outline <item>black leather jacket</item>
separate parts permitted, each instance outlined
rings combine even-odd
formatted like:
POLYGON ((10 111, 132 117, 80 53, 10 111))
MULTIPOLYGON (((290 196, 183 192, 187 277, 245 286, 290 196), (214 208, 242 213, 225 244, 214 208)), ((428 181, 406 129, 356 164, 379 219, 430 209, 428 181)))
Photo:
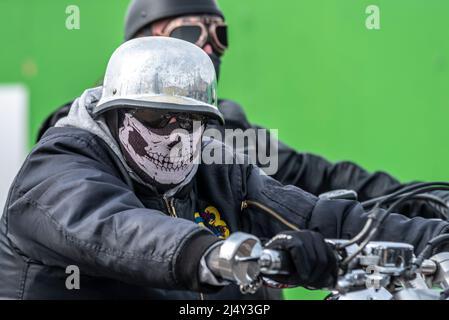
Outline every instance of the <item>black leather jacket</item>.
MULTIPOLYGON (((328 238, 350 238, 359 232, 368 217, 358 202, 345 200, 322 200, 294 186, 285 186, 260 172, 257 167, 250 165, 200 165, 194 179, 171 199, 163 199, 149 189, 135 184, 129 177, 114 153, 100 138, 84 130, 68 128, 50 128, 27 157, 11 188, 0 225, 0 297, 15 299, 63 299, 78 298, 89 299, 120 298, 151 299, 200 299, 198 292, 206 292, 205 298, 242 298, 235 286, 229 286, 220 291, 203 285, 198 280, 198 266, 200 258, 208 247, 226 232, 244 231, 266 239, 293 226, 318 231, 328 238), (79 266, 81 273, 81 290, 67 290, 65 269, 70 265, 79 266), (269 212, 252 203, 268 207, 269 212)), ((449 231, 449 223, 439 220, 411 219, 395 214, 388 218, 376 239, 412 243, 419 252, 430 238, 449 231)))

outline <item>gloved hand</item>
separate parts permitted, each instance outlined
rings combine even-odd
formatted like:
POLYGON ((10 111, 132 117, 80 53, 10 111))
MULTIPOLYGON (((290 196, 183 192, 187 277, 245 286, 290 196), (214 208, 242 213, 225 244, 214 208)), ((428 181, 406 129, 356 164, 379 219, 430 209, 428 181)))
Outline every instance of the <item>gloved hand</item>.
POLYGON ((321 234, 311 231, 287 231, 277 235, 267 242, 266 249, 282 250, 288 252, 291 260, 290 263, 296 271, 289 275, 271 275, 267 277, 279 283, 291 286, 299 286, 312 287, 317 289, 324 288, 333 288, 336 282, 338 273, 337 259, 334 252, 326 242, 321 234))

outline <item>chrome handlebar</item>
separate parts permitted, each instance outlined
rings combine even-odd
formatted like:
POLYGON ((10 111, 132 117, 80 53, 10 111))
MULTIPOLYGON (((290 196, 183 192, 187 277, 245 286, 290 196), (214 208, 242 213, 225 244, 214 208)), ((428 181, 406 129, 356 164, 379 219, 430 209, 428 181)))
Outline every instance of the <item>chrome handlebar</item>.
MULTIPOLYGON (((441 299, 440 292, 432 288, 437 285, 443 290, 449 289, 449 253, 440 253, 425 261, 418 270, 412 274, 410 273, 415 257, 413 253, 413 246, 404 243, 384 242, 370 242, 345 270, 341 270, 337 285, 334 289, 330 299, 373 300, 390 300, 431 299, 436 300, 441 299)), ((292 271, 289 258, 286 252, 263 248, 260 240, 255 236, 240 232, 235 232, 227 239, 220 248, 217 262, 211 269, 222 278, 239 285, 243 293, 253 293, 262 285, 264 276, 281 275, 289 275, 292 271)), ((341 259, 358 249, 356 243, 337 253, 341 259)), ((325 240, 336 249, 346 240, 325 240)))

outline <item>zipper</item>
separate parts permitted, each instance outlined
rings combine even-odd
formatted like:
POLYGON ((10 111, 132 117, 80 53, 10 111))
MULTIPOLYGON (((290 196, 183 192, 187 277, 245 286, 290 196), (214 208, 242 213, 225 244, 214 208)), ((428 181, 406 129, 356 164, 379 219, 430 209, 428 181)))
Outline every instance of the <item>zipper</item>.
POLYGON ((274 218, 283 224, 291 229, 296 231, 300 231, 300 229, 296 226, 289 222, 285 219, 279 214, 270 208, 256 201, 250 200, 243 200, 241 204, 241 211, 242 211, 250 206, 252 206, 256 207, 265 212, 269 214, 274 218))
POLYGON ((177 218, 176 210, 174 204, 174 198, 169 199, 166 197, 164 197, 164 200, 168 210, 169 215, 173 217, 177 218))

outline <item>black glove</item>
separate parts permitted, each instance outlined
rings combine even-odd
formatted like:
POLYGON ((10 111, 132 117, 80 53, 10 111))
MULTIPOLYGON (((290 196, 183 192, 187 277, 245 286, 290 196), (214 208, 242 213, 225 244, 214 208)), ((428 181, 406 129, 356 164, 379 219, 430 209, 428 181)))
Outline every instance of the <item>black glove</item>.
POLYGON ((269 276, 267 277, 277 282, 291 286, 301 286, 310 287, 318 289, 323 288, 330 288, 334 287, 337 279, 338 269, 336 254, 326 242, 321 234, 311 231, 289 231, 278 234, 266 243, 266 248, 271 249, 289 252, 290 264, 294 270, 290 275, 282 275, 269 276))

